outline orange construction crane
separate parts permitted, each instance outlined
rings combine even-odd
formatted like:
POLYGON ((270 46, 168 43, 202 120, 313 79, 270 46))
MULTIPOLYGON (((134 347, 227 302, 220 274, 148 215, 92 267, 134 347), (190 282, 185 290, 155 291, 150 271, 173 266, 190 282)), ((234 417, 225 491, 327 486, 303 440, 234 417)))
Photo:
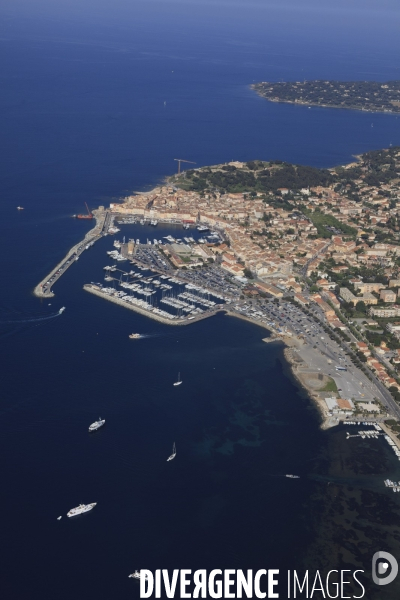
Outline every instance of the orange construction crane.
POLYGON ((195 162, 182 159, 173 159, 178 162, 178 176, 181 172, 181 163, 183 162, 187 163, 196 164, 195 162))

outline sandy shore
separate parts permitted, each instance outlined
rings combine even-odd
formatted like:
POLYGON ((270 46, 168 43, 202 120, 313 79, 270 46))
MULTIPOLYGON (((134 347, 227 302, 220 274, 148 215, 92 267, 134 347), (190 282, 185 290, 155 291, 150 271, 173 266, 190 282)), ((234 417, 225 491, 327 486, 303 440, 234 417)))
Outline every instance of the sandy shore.
POLYGON ((286 347, 284 351, 284 355, 291 368, 292 374, 298 383, 307 393, 314 403, 322 419, 321 428, 326 429, 336 425, 340 422, 340 418, 327 415, 327 408, 324 398, 318 393, 318 389, 323 388, 329 376, 322 374, 323 378, 321 381, 317 380, 315 376, 321 375, 318 373, 313 373, 308 370, 306 371, 301 370, 309 367, 303 361, 297 352, 293 352, 293 348, 286 347), (310 382, 311 378, 315 380, 318 385, 315 387, 311 387, 310 382))
POLYGON ((312 373, 307 365, 302 359, 296 350, 300 350, 304 345, 304 341, 294 336, 287 336, 279 334, 270 326, 235 312, 230 312, 228 309, 227 314, 231 316, 245 320, 268 330, 272 334, 262 340, 267 343, 280 342, 285 345, 284 354, 286 360, 290 367, 292 373, 300 388, 304 390, 314 403, 322 419, 321 428, 326 429, 337 425, 344 416, 331 416, 327 415, 327 408, 323 397, 318 393, 318 389, 324 386, 328 379, 327 375, 322 374, 324 378, 317 387, 310 386, 310 379, 315 379, 319 374, 318 372, 312 373))

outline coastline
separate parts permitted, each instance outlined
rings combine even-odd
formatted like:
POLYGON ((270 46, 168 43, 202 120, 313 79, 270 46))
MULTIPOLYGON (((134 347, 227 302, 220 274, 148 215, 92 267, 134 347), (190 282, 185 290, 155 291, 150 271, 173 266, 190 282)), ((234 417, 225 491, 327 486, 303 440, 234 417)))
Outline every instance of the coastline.
POLYGON ((383 422, 381 422, 380 425, 387 436, 390 437, 395 444, 398 449, 400 450, 400 440, 397 436, 391 429, 390 427, 383 422))
POLYGON ((275 98, 269 98, 256 89, 255 84, 251 84, 250 87, 256 94, 265 100, 276 103, 282 103, 309 107, 307 106, 326 108, 357 111, 359 112, 376 114, 399 115, 399 111, 394 111, 386 110, 384 111, 365 108, 354 106, 348 107, 340 106, 342 105, 320 104, 310 102, 287 100, 275 98))
POLYGON ((298 369, 303 360, 295 356, 294 349, 303 346, 303 342, 297 338, 279 335, 272 327, 230 310, 224 305, 214 310, 198 316, 192 320, 184 319, 176 320, 167 318, 148 311, 135 304, 128 303, 119 298, 104 293, 98 287, 91 284, 86 284, 82 287, 85 291, 113 303, 161 323, 165 325, 174 326, 186 326, 214 316, 219 312, 224 312, 226 316, 238 318, 258 326, 268 331, 271 335, 261 339, 266 343, 282 343, 285 347, 283 353, 292 375, 300 389, 305 391, 319 412, 321 419, 321 428, 326 429, 338 424, 339 419, 330 417, 327 417, 325 404, 322 398, 320 398, 316 390, 310 387, 300 375, 298 369))
POLYGON ((338 425, 341 420, 339 417, 331 417, 326 414, 326 406, 323 398, 319 397, 318 390, 311 388, 301 376, 300 366, 302 361, 295 357, 292 348, 286 347, 284 350, 284 355, 286 360, 290 367, 291 372, 298 385, 301 389, 306 391, 307 394, 311 399, 321 418, 320 428, 324 430, 332 427, 338 425))
POLYGON ((336 426, 342 419, 338 416, 333 417, 326 414, 326 405, 323 398, 318 393, 318 391, 310 386, 301 375, 301 366, 304 362, 297 354, 294 349, 300 349, 304 343, 301 339, 294 337, 278 335, 274 329, 269 326, 242 315, 227 311, 227 315, 240 318, 268 330, 272 335, 262 340, 266 343, 281 342, 285 347, 283 353, 292 375, 298 387, 308 395, 319 414, 321 418, 320 428, 324 430, 336 426))

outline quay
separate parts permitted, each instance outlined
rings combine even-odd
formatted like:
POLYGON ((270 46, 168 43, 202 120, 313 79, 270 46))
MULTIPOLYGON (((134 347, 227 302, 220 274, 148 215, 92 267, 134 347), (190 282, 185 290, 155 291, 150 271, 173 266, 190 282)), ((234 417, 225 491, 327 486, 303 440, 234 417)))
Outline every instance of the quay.
POLYGON ((168 318, 144 307, 137 304, 129 302, 127 295, 122 298, 105 292, 99 285, 93 284, 85 284, 83 287, 84 290, 97 296, 134 311, 144 316, 155 320, 164 324, 176 326, 188 325, 213 316, 221 310, 226 312, 224 305, 219 305, 213 309, 196 316, 173 318, 168 318))
POLYGON ((95 227, 87 232, 83 240, 72 247, 67 254, 39 284, 34 289, 34 295, 43 298, 49 298, 55 296, 51 289, 54 284, 79 257, 84 251, 90 247, 106 233, 110 224, 111 214, 109 210, 97 209, 92 212, 96 221, 95 227))

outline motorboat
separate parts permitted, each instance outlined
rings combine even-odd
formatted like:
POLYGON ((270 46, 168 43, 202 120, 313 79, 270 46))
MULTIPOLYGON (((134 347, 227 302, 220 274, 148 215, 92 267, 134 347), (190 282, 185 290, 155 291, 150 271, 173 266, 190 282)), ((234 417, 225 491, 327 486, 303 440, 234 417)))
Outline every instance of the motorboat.
POLYGON ((97 430, 102 427, 105 423, 105 420, 102 420, 100 416, 98 421, 96 421, 90 425, 88 430, 89 432, 93 432, 97 430))

